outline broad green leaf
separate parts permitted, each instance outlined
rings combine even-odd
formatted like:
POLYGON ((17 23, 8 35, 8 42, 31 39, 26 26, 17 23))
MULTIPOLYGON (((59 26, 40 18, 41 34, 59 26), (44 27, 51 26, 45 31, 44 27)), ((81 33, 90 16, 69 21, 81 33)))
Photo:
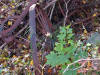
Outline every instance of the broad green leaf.
POLYGON ((66 36, 66 34, 61 34, 57 36, 59 41, 64 40, 66 36))
POLYGON ((75 34, 68 34, 67 39, 71 39, 74 35, 75 34))
MULTIPOLYGON (((63 73, 62 72, 65 68, 66 67, 65 63, 69 64, 73 62, 74 62, 74 61, 86 56, 87 55, 88 55, 86 50, 83 51, 83 44, 80 40, 76 45, 76 43, 74 39, 74 35, 72 31, 72 27, 71 29, 69 24, 67 27, 62 27, 60 28, 60 32, 58 36, 57 37, 57 42, 55 44, 54 52, 52 52, 46 56, 47 60, 47 63, 45 64, 48 64, 52 66, 53 67, 55 67, 57 65, 65 65, 61 67, 63 69, 59 72, 63 73), (69 59, 70 57, 72 60, 71 62, 69 59)), ((75 71, 68 70, 70 71, 66 71, 63 75, 77 75, 77 72, 75 71)), ((72 67, 72 66, 69 68, 74 69, 75 67, 76 66, 72 67)))
POLYGON ((69 70, 67 71, 62 75, 77 75, 77 71, 76 70, 74 71, 69 70))
POLYGON ((59 64, 57 65, 63 64, 68 61, 68 56, 63 54, 62 55, 58 55, 57 59, 58 58, 57 62, 59 64))
POLYGON ((67 25, 66 28, 67 29, 69 29, 71 25, 67 25))
POLYGON ((68 56, 63 54, 61 55, 57 55, 56 53, 52 52, 50 54, 46 56, 47 60, 47 63, 45 64, 48 64, 52 66, 53 67, 57 66, 55 65, 59 65, 63 64, 68 61, 68 56))
POLYGON ((72 33, 72 29, 71 28, 67 30, 67 34, 72 33))
POLYGON ((60 27, 60 33, 62 33, 66 34, 66 28, 64 27, 60 27))
POLYGON ((57 51, 62 51, 63 49, 63 44, 59 43, 54 44, 57 46, 53 49, 57 51))
POLYGON ((50 54, 46 56, 47 60, 46 64, 48 64, 52 66, 53 67, 54 67, 58 64, 56 62, 57 58, 57 54, 53 52, 50 53, 50 54))
POLYGON ((72 45, 74 45, 74 41, 72 40, 68 40, 68 43, 72 45))

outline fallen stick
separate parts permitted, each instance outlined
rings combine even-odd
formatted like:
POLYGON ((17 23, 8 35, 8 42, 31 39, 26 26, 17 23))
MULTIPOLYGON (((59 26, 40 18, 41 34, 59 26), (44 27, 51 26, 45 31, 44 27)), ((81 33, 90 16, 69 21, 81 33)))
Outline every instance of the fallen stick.
POLYGON ((37 54, 37 50, 36 39, 36 23, 35 19, 36 17, 35 12, 35 8, 36 4, 34 4, 30 7, 29 12, 29 19, 30 33, 30 39, 31 43, 30 41, 31 44, 32 54, 34 65, 36 70, 35 71, 35 75, 41 75, 40 70, 39 66, 40 68, 39 61, 37 54))

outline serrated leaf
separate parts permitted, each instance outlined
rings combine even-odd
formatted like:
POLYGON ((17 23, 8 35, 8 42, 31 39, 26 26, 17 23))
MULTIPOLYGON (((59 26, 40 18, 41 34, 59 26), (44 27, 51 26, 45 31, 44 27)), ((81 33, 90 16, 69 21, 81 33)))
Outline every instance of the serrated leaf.
POLYGON ((62 33, 66 34, 66 28, 64 27, 60 27, 60 33, 62 33))
POLYGON ((63 64, 68 61, 68 56, 63 54, 61 55, 57 55, 56 53, 52 52, 50 54, 46 56, 47 60, 47 63, 45 64, 48 64, 52 66, 53 67, 57 66, 55 65, 59 65, 63 64))
POLYGON ((61 34, 57 36, 59 41, 61 41, 65 39, 66 35, 67 34, 61 34))
POLYGON ((62 51, 63 49, 63 45, 61 43, 56 43, 55 45, 57 46, 53 49, 57 51, 62 51))
POLYGON ((71 39, 74 35, 75 34, 68 34, 67 39, 71 39))
POLYGON ((68 43, 72 45, 74 45, 74 41, 72 40, 68 40, 68 43))
POLYGON ((72 33, 72 29, 71 28, 67 30, 67 34, 72 33))
MULTIPOLYGON (((76 44, 76 42, 75 42, 73 37, 74 35, 72 31, 72 27, 71 29, 69 24, 67 27, 61 27, 60 30, 60 34, 56 37, 58 37, 57 42, 55 44, 55 49, 54 47, 55 52, 52 52, 46 56, 47 60, 47 63, 45 64, 48 64, 52 66, 53 67, 55 67, 57 65, 65 65, 65 63, 69 64, 75 60, 78 60, 82 53, 83 57, 85 52, 81 52, 82 50, 78 52, 75 50, 77 50, 77 47, 80 47, 82 44, 80 42, 76 44), (69 59, 70 57, 72 60, 71 62, 69 59), (76 51, 78 55, 77 57, 76 53, 76 51)), ((71 72, 73 71, 69 71, 63 74, 66 75, 76 75, 76 71, 71 72)), ((64 67, 60 67, 62 68, 63 71, 64 69, 64 67)), ((71 67, 70 67, 71 69, 73 68, 71 67)))
POLYGON ((69 29, 71 25, 67 25, 66 28, 67 29, 69 29))
POLYGON ((46 56, 47 60, 46 64, 48 64, 52 66, 53 67, 57 65, 56 61, 54 60, 57 60, 57 54, 53 52, 50 53, 50 54, 46 56))

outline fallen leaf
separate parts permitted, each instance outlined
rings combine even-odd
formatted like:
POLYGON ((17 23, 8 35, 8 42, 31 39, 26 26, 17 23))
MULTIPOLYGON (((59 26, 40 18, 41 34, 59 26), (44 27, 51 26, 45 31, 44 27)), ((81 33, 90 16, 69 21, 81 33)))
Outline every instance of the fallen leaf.
POLYGON ((93 17, 97 16, 97 13, 95 13, 94 12, 93 17))
POLYGON ((82 3, 85 4, 86 4, 86 0, 83 0, 82 3))
POLYGON ((12 21, 8 21, 8 26, 11 26, 12 25, 12 21))
POLYGON ((33 60, 31 60, 30 63, 31 67, 33 64, 33 60))

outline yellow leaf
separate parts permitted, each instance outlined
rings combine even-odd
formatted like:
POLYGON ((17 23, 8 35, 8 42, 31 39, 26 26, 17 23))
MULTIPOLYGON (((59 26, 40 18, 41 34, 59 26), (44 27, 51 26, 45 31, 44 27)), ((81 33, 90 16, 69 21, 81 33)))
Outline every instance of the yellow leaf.
POLYGON ((8 21, 8 26, 11 26, 12 25, 12 21, 8 21))
POLYGON ((7 62, 5 62, 7 61, 3 62, 3 67, 6 67, 7 66, 7 62))
POLYGON ((8 7, 5 5, 3 5, 2 8, 6 9, 8 7))
POLYGON ((84 33, 85 34, 87 34, 87 30, 85 28, 84 33))
POLYGON ((31 67, 33 64, 33 60, 31 60, 30 63, 31 67))
POLYGON ((91 49, 88 49, 88 52, 91 52, 91 49))
POLYGON ((10 5, 12 8, 15 8, 15 4, 14 6, 12 2, 10 5))
POLYGON ((17 11, 13 9, 12 11, 11 9, 11 13, 15 13, 17 11))
POLYGON ((28 48, 24 45, 23 46, 24 48, 28 48))
POLYGON ((93 16, 94 17, 98 14, 96 13, 94 13, 93 16))
POLYGON ((15 8, 15 6, 13 5, 10 7, 15 8))
POLYGON ((13 0, 12 1, 12 3, 15 3, 17 1, 13 0))
POLYGON ((30 40, 30 35, 28 35, 28 40, 30 40))
POLYGON ((13 58, 17 58, 17 56, 13 55, 13 58))
POLYGON ((88 34, 86 33, 88 33, 86 29, 85 28, 83 34, 86 38, 88 34))
POLYGON ((90 68, 92 65, 90 61, 88 61, 87 68, 90 68))

